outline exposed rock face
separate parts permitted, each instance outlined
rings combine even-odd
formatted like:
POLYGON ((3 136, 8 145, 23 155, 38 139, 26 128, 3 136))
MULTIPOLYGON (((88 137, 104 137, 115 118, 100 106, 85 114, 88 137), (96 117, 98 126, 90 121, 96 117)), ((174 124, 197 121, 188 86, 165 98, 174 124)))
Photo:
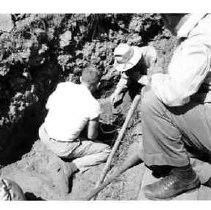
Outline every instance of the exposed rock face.
POLYGON ((37 130, 44 117, 45 113, 44 105, 47 97, 52 92, 59 81, 69 80, 77 83, 82 70, 89 63, 93 64, 102 71, 103 74, 101 87, 99 91, 99 96, 104 97, 109 96, 120 75, 112 68, 113 60, 113 49, 121 42, 125 42, 139 46, 146 45, 148 41, 152 39, 163 30, 162 22, 160 16, 156 14, 91 14, 87 15, 83 14, 32 14, 5 15, 8 28, 13 28, 12 32, 1 32, 0 37, 0 133, 0 160, 1 164, 6 164, 16 159, 29 150, 34 140, 37 139, 37 130))
POLYGON ((68 194, 64 192, 62 184, 62 178, 64 178, 60 172, 62 170, 62 166, 61 159, 52 152, 47 149, 40 141, 36 141, 32 148, 30 152, 23 156, 22 160, 10 165, 4 167, 2 171, 2 175, 11 179, 17 182, 23 189, 25 194, 29 194, 29 196, 33 194, 34 198, 39 198, 51 200, 49 199, 59 199, 61 196, 64 197, 68 194), (58 178, 61 178, 59 182, 58 178))
MULTIPOLYGON (((15 163, 11 164, 7 166, 2 169, 2 176, 10 179, 16 182, 22 189, 25 194, 27 200, 77 200, 85 197, 95 186, 96 181, 98 180, 102 172, 104 164, 94 166, 90 169, 82 174, 77 174, 73 177, 71 191, 69 194, 63 192, 62 180, 58 181, 58 176, 60 175, 57 170, 61 169, 61 160, 57 156, 47 149, 40 141, 36 141, 31 151, 27 154, 19 161, 15 163)), ((97 199, 104 200, 133 200, 137 198, 140 183, 140 179, 143 174, 143 166, 139 165, 129 170, 124 174, 117 178, 115 182, 100 193, 97 199)), ((134 153, 137 146, 137 142, 130 147, 128 156, 134 153)), ((116 162, 114 170, 116 170, 121 164, 116 162)), ((110 176, 113 172, 113 170, 107 175, 110 176)))
POLYGON ((9 32, 13 29, 14 25, 12 20, 12 16, 9 14, 0 14, 0 31, 7 32, 9 32))

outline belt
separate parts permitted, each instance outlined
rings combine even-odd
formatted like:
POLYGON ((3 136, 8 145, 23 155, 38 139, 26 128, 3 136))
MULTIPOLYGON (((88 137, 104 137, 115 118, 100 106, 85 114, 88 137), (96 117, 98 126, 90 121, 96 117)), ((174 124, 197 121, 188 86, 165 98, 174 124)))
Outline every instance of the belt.
POLYGON ((61 143, 67 143, 76 142, 77 139, 80 140, 77 138, 71 141, 64 141, 56 139, 49 137, 48 133, 44 126, 43 127, 44 131, 45 131, 49 138, 49 140, 50 140, 61 143))
POLYGON ((52 138, 49 137, 49 140, 52 140, 56 142, 63 143, 70 143, 72 141, 65 141, 59 140, 52 138))

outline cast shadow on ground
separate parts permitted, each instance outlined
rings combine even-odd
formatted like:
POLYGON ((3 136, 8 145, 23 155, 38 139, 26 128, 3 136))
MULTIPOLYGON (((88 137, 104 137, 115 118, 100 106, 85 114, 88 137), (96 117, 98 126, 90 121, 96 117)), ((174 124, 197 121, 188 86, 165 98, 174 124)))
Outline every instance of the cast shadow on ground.
POLYGON ((26 192, 25 195, 27 201, 45 201, 43 198, 35 196, 32 192, 26 192))

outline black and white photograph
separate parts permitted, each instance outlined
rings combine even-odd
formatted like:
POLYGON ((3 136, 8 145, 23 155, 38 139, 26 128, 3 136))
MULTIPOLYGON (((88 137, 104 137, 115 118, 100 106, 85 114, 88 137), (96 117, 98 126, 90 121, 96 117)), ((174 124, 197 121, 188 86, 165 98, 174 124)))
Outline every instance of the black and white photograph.
POLYGON ((0 11, 0 200, 5 201, 114 201, 176 201, 211 200, 211 13, 207 12, 160 10, 144 11, 125 9, 116 12, 108 9, 96 11, 82 10, 76 11, 67 9, 63 12, 43 9, 39 11, 23 10, 0 11))

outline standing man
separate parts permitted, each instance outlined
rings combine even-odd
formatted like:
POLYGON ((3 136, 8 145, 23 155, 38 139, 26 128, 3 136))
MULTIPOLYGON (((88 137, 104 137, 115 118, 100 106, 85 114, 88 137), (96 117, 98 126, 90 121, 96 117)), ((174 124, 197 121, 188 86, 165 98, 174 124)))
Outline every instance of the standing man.
POLYGON ((92 66, 88 66, 82 73, 80 85, 69 82, 65 82, 58 84, 57 88, 50 96, 46 105, 48 112, 44 122, 40 128, 39 133, 41 141, 51 150, 61 158, 74 160, 70 163, 64 163, 64 175, 61 179, 58 177, 59 182, 58 185, 62 185, 65 192, 69 191, 68 184, 68 180, 72 174, 78 171, 85 171, 90 167, 105 162, 110 152, 110 147, 107 145, 97 140, 98 132, 98 124, 100 113, 100 106, 97 100, 92 95, 97 89, 100 79, 100 72, 92 66), (86 135, 84 138, 80 133, 85 130, 86 135))
MULTIPOLYGON (((211 153, 211 74, 211 14, 165 14, 163 17, 167 26, 178 38, 178 44, 168 68, 168 73, 164 74, 160 73, 154 74, 149 78, 150 84, 147 86, 142 99, 142 109, 143 143, 144 163, 152 169, 156 167, 169 166, 169 173, 162 179, 154 183, 145 186, 143 190, 145 196, 151 199, 168 199, 189 190, 199 187, 200 183, 198 176, 192 168, 190 161, 190 157, 194 156, 200 159, 210 161, 211 153)), ((204 172, 211 169, 208 162, 204 172)), ((210 172, 206 179, 209 184, 210 172)))

